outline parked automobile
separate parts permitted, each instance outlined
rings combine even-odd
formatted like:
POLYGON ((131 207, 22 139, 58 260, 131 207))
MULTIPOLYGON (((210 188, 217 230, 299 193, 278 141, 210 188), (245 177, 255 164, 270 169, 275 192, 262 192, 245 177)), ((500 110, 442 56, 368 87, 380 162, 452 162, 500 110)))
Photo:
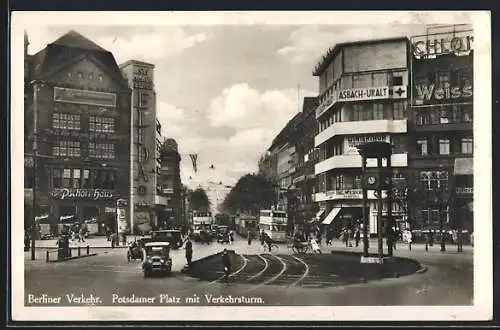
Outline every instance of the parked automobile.
POLYGON ((157 273, 165 275, 169 275, 171 273, 172 265, 172 260, 170 256, 170 242, 147 242, 144 247, 144 254, 145 258, 142 265, 142 270, 145 278, 150 277, 152 274, 157 273))
POLYGON ((177 249, 181 247, 182 247, 183 243, 182 235, 180 230, 158 230, 160 231, 155 231, 151 232, 151 235, 152 241, 157 242, 166 242, 170 243, 170 247, 173 249, 177 249))

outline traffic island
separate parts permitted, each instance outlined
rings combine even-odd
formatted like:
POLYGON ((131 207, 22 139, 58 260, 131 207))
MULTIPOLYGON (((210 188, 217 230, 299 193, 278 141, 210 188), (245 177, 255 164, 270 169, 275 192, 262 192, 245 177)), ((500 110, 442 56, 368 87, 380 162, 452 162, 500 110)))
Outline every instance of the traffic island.
MULTIPOLYGON (((317 288, 366 283, 377 280, 398 278, 418 273, 424 272, 426 268, 413 259, 399 257, 383 258, 382 262, 372 263, 360 263, 361 253, 334 251, 330 254, 284 255, 273 255, 269 254, 240 256, 231 252, 232 273, 237 272, 232 278, 232 282, 257 285, 262 282, 267 285, 286 286, 295 286, 313 288, 317 288)), ((215 281, 223 276, 221 256, 217 254, 204 258, 201 262, 193 263, 190 268, 185 270, 185 274, 203 281, 215 281)), ((378 260, 378 255, 369 255, 374 260, 378 260)))

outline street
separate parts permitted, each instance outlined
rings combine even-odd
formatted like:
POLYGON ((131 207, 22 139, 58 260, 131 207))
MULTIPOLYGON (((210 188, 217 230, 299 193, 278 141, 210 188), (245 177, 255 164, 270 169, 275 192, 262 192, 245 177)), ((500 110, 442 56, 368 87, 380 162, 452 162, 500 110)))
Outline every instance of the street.
MULTIPOLYGON (((360 275, 357 281, 345 282, 342 277, 336 279, 317 270, 315 259, 328 257, 330 250, 361 252, 362 248, 347 248, 339 242, 335 242, 332 248, 323 246, 323 255, 292 256, 285 245, 280 245, 279 250, 270 254, 266 253, 256 240, 249 247, 245 239, 237 238, 233 245, 223 245, 216 243, 209 245, 193 244, 193 261, 218 252, 225 248, 234 250, 236 254, 233 259, 232 276, 230 283, 221 283, 222 272, 212 266, 202 280, 180 273, 185 264, 184 250, 172 250, 173 273, 167 277, 143 278, 140 261, 126 262, 126 249, 96 248, 97 256, 57 263, 47 263, 42 259, 32 261, 25 257, 25 304, 30 305, 44 294, 48 297, 62 297, 56 305, 65 306, 80 304, 83 300, 70 302, 71 297, 92 298, 82 302, 86 305, 121 305, 148 304, 138 302, 140 297, 156 298, 150 304, 157 305, 168 304, 195 305, 218 304, 239 304, 233 299, 222 301, 216 297, 245 297, 248 304, 282 305, 434 305, 465 305, 473 303, 473 256, 471 247, 464 248, 464 253, 458 254, 455 246, 450 246, 443 254, 436 245, 426 253, 423 246, 415 245, 410 252, 405 245, 400 244, 394 255, 416 259, 429 269, 425 272, 381 280, 373 279, 364 283, 360 275)), ((330 275, 340 270, 333 265, 330 275)), ((375 244, 371 244, 370 252, 375 252, 375 244)))

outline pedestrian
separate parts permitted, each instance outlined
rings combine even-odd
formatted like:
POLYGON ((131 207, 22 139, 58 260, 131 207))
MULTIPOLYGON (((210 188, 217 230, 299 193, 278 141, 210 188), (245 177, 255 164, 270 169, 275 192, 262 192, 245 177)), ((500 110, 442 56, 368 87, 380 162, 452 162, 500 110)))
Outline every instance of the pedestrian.
POLYGON ((192 255, 193 251, 192 248, 192 243, 189 238, 187 238, 185 243, 186 257, 188 267, 192 266, 191 265, 192 259, 192 255))
POLYGON ((392 242, 393 250, 397 250, 397 248, 396 244, 399 238, 399 234, 397 232, 396 228, 393 227, 393 229, 391 233, 392 233, 393 238, 392 242))
POLYGON ((82 227, 84 226, 80 227, 78 235, 78 240, 79 244, 81 242, 85 242, 84 237, 84 227, 82 227))
POLYGON ((322 238, 322 234, 320 230, 318 229, 316 237, 316 239, 319 245, 321 245, 322 238))
POLYGON ((262 247, 263 246, 265 241, 265 233, 263 229, 260 234, 260 239, 262 247))
POLYGON ((230 230, 229 233, 229 242, 231 245, 234 241, 234 234, 233 230, 230 230))
POLYGON ((253 232, 252 231, 248 231, 248 244, 250 247, 252 240, 253 236, 253 232))
POLYGON ((434 230, 431 230, 429 234, 429 246, 432 247, 434 243, 434 230))
POLYGON ((224 281, 227 282, 229 281, 229 277, 231 270, 231 262, 227 249, 224 249, 223 251, 222 258, 222 262, 224 274, 224 281))
POLYGON ((425 251, 429 251, 428 250, 430 239, 430 234, 428 233, 424 233, 425 245, 425 251))
POLYGON ((360 230, 361 229, 357 228, 355 234, 355 246, 358 247, 360 242, 360 230))
POLYGON ((410 251, 411 251, 412 243, 412 234, 411 230, 408 230, 407 235, 408 246, 410 251))
POLYGON ((321 250, 317 242, 314 238, 311 238, 310 240, 310 244, 312 248, 313 252, 320 254, 321 254, 321 250))
POLYGON ((111 247, 114 248, 116 243, 116 233, 111 233, 110 237, 111 241, 111 247))

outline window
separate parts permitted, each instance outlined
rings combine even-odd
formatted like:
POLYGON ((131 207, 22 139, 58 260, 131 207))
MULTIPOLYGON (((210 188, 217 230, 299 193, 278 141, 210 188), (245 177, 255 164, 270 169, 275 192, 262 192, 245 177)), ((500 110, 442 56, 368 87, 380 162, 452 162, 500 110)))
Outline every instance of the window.
POLYGON ((420 182, 424 190, 431 191, 435 191, 439 189, 446 190, 448 189, 448 172, 444 171, 421 171, 420 174, 420 182))
POLYGON ((63 183, 62 182, 62 169, 58 168, 54 168, 53 170, 52 168, 52 188, 61 188, 63 183))
POLYGON ((416 115, 416 124, 420 126, 426 125, 430 124, 430 117, 428 113, 426 112, 418 112, 416 115))
POLYGON ((440 109, 439 113, 440 115, 439 120, 440 124, 446 124, 450 123, 449 118, 449 112, 447 108, 445 107, 444 107, 440 109))
POLYGON ((115 132, 115 119, 113 118, 106 117, 90 116, 89 119, 89 131, 100 132, 112 133, 115 132))
POLYGON ((437 82, 439 87, 442 87, 449 86, 451 77, 450 76, 450 72, 440 72, 438 73, 437 82))
POLYGON ((398 120, 405 119, 406 117, 406 113, 407 105, 406 101, 397 101, 393 103, 393 119, 398 120))
POLYGON ((472 137, 466 137, 461 139, 461 153, 464 154, 472 154, 473 152, 473 141, 472 137))
POLYGON ((442 155, 449 155, 450 153, 450 140, 446 138, 443 138, 439 139, 439 154, 442 155))
POLYGON ((422 156, 426 156, 428 153, 428 146, 427 139, 421 139, 417 140, 417 154, 422 156))
POLYGON ((100 75, 98 77, 99 82, 103 82, 103 77, 104 76, 100 75))
POLYGON ((114 159, 115 155, 114 144, 98 143, 90 142, 89 145, 89 157, 100 159, 114 159))
POLYGON ((343 189, 344 183, 344 178, 343 174, 338 174, 336 177, 336 186, 335 184, 336 190, 340 190, 343 189))
POLYGON ((113 171, 101 171, 102 184, 102 188, 107 189, 114 189, 115 187, 115 175, 113 171))
POLYGON ((68 188, 70 187, 71 175, 71 169, 64 169, 63 172, 63 178, 62 187, 64 188, 68 188))
POLYGON ((81 170, 79 169, 73 169, 72 187, 73 188, 77 189, 80 188, 80 182, 81 176, 80 178, 81 170))
POLYGON ((83 79, 83 73, 82 72, 78 72, 77 75, 78 79, 83 79))
POLYGON ((55 141, 53 145, 53 156, 64 157, 80 157, 81 153, 80 142, 78 141, 55 141))
POLYGON ((144 128, 140 127, 138 127, 137 130, 137 144, 142 145, 144 142, 144 128))
POLYGON ((82 188, 90 188, 90 171, 87 169, 83 170, 82 188))
POLYGON ((374 103, 373 106, 373 119, 376 120, 380 120, 384 119, 384 104, 380 103, 374 103))
POLYGON ((80 115, 76 115, 61 113, 53 113, 52 118, 52 127, 54 128, 63 129, 76 130, 80 130, 81 126, 80 119, 80 115))
POLYGON ((403 85, 403 78, 399 73, 395 74, 393 72, 393 76, 391 78, 391 85, 394 86, 399 86, 403 85))
POLYGON ((473 110, 472 106, 468 105, 462 107, 462 121, 465 123, 472 123, 473 121, 473 110))
POLYGON ((359 175, 355 175, 354 178, 354 184, 353 188, 356 189, 361 189, 361 176, 359 175))
POLYGON ((373 87, 384 87, 388 85, 388 77, 386 72, 374 72, 372 76, 373 82, 373 87))
POLYGON ((93 73, 89 73, 88 76, 88 80, 93 80, 94 78, 94 77, 93 73))

